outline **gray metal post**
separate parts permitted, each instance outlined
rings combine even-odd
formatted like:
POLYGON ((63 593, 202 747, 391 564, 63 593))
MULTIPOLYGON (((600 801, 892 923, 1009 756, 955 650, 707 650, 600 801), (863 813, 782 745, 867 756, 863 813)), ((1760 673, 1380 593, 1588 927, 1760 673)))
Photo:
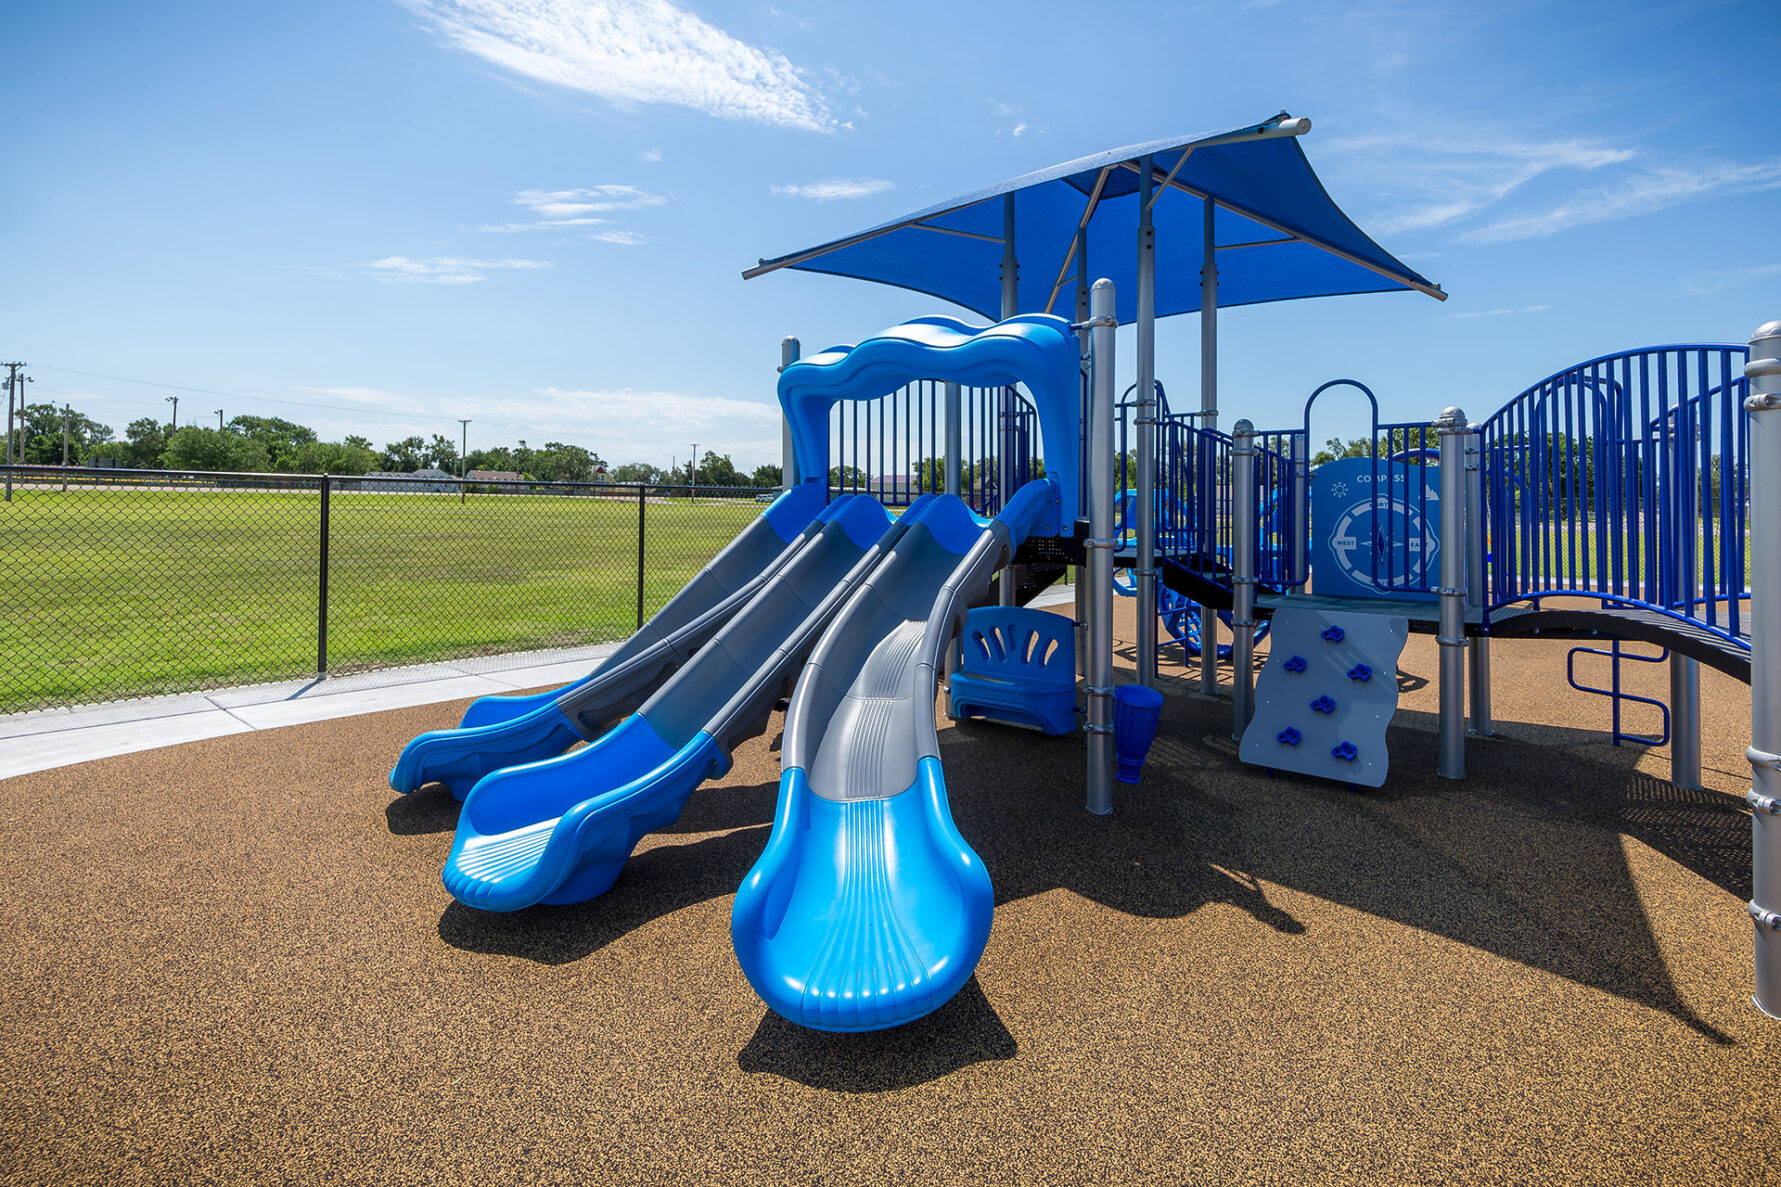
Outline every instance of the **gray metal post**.
POLYGON ((1232 678, 1233 686, 1233 739, 1241 740, 1253 714, 1253 678, 1254 608, 1257 577, 1257 532, 1259 524, 1259 495, 1256 479, 1255 429, 1251 421, 1242 418, 1233 425, 1233 523, 1232 528, 1233 610, 1232 678))
POLYGON ((1465 778, 1465 610, 1466 590, 1464 446, 1469 430, 1465 416, 1458 408, 1448 407, 1433 424, 1439 435, 1440 469, 1440 583, 1436 591, 1440 600, 1439 643, 1439 717, 1438 774, 1449 779, 1465 778))
POLYGON ((1704 788, 1701 778, 1701 750, 1699 668, 1698 662, 1673 651, 1669 660, 1671 736, 1671 783, 1680 788, 1699 790, 1704 788))
POLYGON ((1155 549, 1156 400, 1155 395, 1155 244, 1152 220, 1152 158, 1147 155, 1140 160, 1139 224, 1137 234, 1136 304, 1136 414, 1137 442, 1136 507, 1133 519, 1137 540, 1135 579, 1137 627, 1137 675, 1139 684, 1154 687, 1157 681, 1157 648, 1158 600, 1155 549))
MULTIPOLYGON (((1018 305, 1018 264, 1015 239, 1015 194, 1003 195, 1003 253, 1001 265, 1001 294, 1000 313, 1003 320, 1015 316, 1018 305)), ((1004 507, 1013 493, 1009 488, 1013 467, 1006 451, 1013 439, 1005 406, 998 429, 1001 436, 997 483, 1004 507)), ((998 601, 1001 606, 1015 605, 1016 566, 1011 564, 1001 570, 997 583, 998 601)))
MULTIPOLYGON (((1752 741, 1747 753, 1753 769, 1753 785, 1747 795, 1753 818, 1753 896, 1747 908, 1754 922, 1755 1005, 1767 1015, 1781 1020, 1781 532, 1754 529, 1750 534, 1751 578, 1751 671, 1752 741)), ((1751 341, 1745 373, 1749 394, 1745 402, 1749 425, 1749 507, 1760 515, 1781 506, 1781 321, 1772 321, 1759 328, 1751 341)))
POLYGON ((1087 726, 1087 809, 1101 815, 1112 812, 1112 779, 1114 766, 1112 641, 1113 555, 1114 550, 1112 473, 1115 390, 1115 289, 1112 280, 1099 279, 1091 289, 1092 390, 1089 420, 1089 538, 1087 542, 1088 662, 1086 674, 1087 726))
POLYGON ((1308 545, 1311 528, 1309 509, 1309 472, 1308 443, 1304 436, 1294 435, 1291 447, 1293 518, 1294 528, 1291 541, 1292 573, 1297 579, 1290 584, 1291 592, 1303 593, 1308 575, 1308 545))
MULTIPOLYGON (((1209 197, 1203 200, 1203 263, 1201 277, 1201 413, 1198 423, 1203 430, 1215 430, 1217 426, 1217 313, 1218 291, 1215 226, 1216 203, 1209 197)), ((1217 690, 1217 648, 1218 620, 1214 607, 1198 606, 1201 654, 1201 692, 1213 696, 1217 690)), ((1206 489, 1194 493, 1205 509, 1214 541, 1217 533, 1216 516, 1218 507, 1216 465, 1211 449, 1206 446, 1200 454, 1209 463, 1203 467, 1201 477, 1206 489)))
POLYGON ((11 467, 14 463, 13 448, 14 430, 14 391, 19 364, 8 364, 9 373, 7 384, 7 418, 5 459, 7 467, 5 479, 5 501, 11 503, 13 494, 13 475, 11 467))
MULTIPOLYGON (((1486 560, 1487 527, 1483 485, 1482 434, 1475 424, 1466 435, 1467 606, 1469 612, 1478 614, 1481 622, 1486 596, 1486 560)), ((1481 633, 1469 646, 1470 693, 1470 732, 1477 736, 1493 736, 1490 694, 1489 637, 1481 633)))
MULTIPOLYGON (((944 472, 944 490, 947 495, 960 496, 962 491, 962 460, 963 412, 961 384, 949 381, 945 386, 945 414, 946 418, 944 472)), ((949 682, 952 673, 959 668, 961 653, 961 639, 955 634, 948 647, 945 662, 945 674, 949 682)))
MULTIPOLYGON (((789 490, 799 482, 799 478, 790 423, 782 416, 782 489, 789 490)), ((801 342, 795 335, 782 338, 780 373, 801 358, 801 342)))

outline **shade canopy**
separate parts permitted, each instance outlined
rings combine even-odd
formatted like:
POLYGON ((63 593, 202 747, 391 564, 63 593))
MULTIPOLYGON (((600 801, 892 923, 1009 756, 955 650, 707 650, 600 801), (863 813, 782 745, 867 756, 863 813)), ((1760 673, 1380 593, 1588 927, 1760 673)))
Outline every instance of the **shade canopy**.
POLYGON ((1199 310, 1205 201, 1215 202, 1214 232, 1218 258, 1218 305, 1224 307, 1309 297, 1414 289, 1445 300, 1439 287, 1403 264, 1361 231, 1329 197, 1296 141, 1310 123, 1282 114, 1260 124, 1122 147, 1026 174, 817 247, 768 260, 742 273, 746 279, 784 268, 847 276, 924 292, 996 319, 1004 312, 1001 277, 1008 198, 1012 197, 1018 312, 1074 314, 1077 277, 1113 279, 1121 323, 1136 315, 1136 247, 1143 160, 1150 158, 1156 249, 1156 316, 1199 310), (1086 268, 1075 256, 1079 227, 1086 232, 1086 268))

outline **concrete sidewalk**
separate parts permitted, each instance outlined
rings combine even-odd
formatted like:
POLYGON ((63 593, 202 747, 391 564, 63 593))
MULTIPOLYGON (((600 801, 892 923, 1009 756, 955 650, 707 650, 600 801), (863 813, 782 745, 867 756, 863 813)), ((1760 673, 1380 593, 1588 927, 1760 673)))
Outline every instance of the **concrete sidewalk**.
MULTIPOLYGON (((584 647, 508 654, 388 669, 350 675, 233 687, 205 692, 150 697, 91 706, 0 715, 0 779, 98 759, 228 735, 429 704, 561 685, 584 675, 620 645, 612 643, 584 647)), ((1072 599, 1072 587, 1056 587, 1035 598, 1033 606, 1060 604, 1072 599)))

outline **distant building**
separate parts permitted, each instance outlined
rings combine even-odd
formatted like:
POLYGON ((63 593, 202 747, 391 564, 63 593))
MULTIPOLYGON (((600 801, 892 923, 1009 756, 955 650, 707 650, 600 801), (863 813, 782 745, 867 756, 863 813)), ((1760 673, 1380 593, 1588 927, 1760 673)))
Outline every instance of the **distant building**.
POLYGON ((362 483, 361 489, 371 492, 396 493, 451 493, 457 490, 455 476, 436 468, 422 468, 411 473, 391 472, 372 472, 365 475, 366 479, 379 480, 362 483), (406 479, 410 481, 388 481, 394 479, 406 479))
POLYGON ((492 482, 514 483, 526 481, 523 474, 511 471, 485 470, 477 469, 469 471, 467 480, 478 482, 492 482))

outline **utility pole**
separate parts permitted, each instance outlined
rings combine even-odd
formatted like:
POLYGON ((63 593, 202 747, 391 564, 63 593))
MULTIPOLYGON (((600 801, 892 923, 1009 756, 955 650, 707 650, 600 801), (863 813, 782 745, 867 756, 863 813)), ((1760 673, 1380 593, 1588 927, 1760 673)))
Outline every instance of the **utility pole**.
MULTIPOLYGON (((18 390, 18 403, 22 421, 24 380, 19 373, 27 364, 23 362, 2 363, 9 371, 7 382, 7 420, 5 460, 8 467, 5 480, 5 502, 12 502, 13 477, 11 467, 15 463, 14 444, 14 390, 18 390)), ((19 449, 18 461, 22 461, 22 443, 19 449)))
POLYGON ((460 468, 460 481, 466 477, 467 442, 467 426, 471 420, 467 418, 459 418, 461 427, 460 468))
POLYGON ((223 431, 224 425, 223 419, 224 413, 224 409, 218 409, 214 411, 218 417, 218 430, 219 432, 223 431))
POLYGON ((62 465, 65 469, 69 465, 71 405, 65 403, 64 413, 62 465))
POLYGON ((177 431, 177 408, 180 397, 174 396, 168 396, 163 399, 172 404, 173 408, 172 417, 172 422, 170 434, 177 431))
POLYGON ((696 501, 697 468, 699 460, 699 451, 697 443, 692 443, 692 459, 690 465, 689 482, 691 489, 689 499, 696 501))

